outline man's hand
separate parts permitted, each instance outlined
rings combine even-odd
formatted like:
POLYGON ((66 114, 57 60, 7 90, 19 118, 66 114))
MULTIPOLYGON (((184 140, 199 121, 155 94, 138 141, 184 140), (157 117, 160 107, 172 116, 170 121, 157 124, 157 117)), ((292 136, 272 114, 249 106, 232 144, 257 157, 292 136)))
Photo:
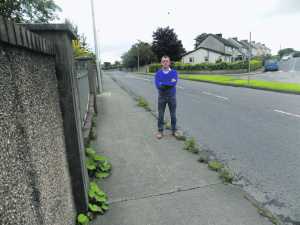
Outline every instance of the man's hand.
POLYGON ((162 85, 161 88, 163 90, 167 90, 173 87, 173 86, 162 85))

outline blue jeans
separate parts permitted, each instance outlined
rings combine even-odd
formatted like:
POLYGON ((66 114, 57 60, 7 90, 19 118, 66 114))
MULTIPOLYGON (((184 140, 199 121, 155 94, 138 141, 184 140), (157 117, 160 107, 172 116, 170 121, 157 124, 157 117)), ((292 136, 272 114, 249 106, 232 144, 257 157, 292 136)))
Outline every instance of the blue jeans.
POLYGON ((175 132, 176 130, 176 104, 177 106, 176 100, 176 96, 161 96, 161 94, 158 98, 158 130, 159 132, 163 132, 164 128, 164 115, 166 107, 166 105, 168 105, 170 113, 171 120, 171 124, 172 132, 175 132))

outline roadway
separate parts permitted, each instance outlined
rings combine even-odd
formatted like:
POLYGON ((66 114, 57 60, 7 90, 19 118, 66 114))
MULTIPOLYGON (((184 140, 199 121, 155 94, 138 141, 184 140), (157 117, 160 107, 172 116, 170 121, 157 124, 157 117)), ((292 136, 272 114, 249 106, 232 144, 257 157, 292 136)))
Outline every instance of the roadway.
MULTIPOLYGON (((278 215, 284 216, 286 220, 300 221, 300 150, 300 96, 251 89, 231 87, 191 81, 181 80, 178 85, 177 93, 178 103, 178 124, 189 135, 194 136, 201 145, 210 150, 221 160, 227 164, 241 179, 238 184, 278 215)), ((145 97, 150 103, 153 109, 156 109, 157 94, 153 84, 152 77, 116 71, 107 74, 117 79, 118 82, 138 95, 145 97)))

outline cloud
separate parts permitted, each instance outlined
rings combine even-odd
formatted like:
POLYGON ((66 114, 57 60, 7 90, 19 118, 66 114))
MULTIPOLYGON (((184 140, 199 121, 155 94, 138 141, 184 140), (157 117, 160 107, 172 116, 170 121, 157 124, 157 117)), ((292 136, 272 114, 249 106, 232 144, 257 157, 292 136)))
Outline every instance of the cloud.
POLYGON ((277 13, 281 14, 300 13, 300 1, 298 0, 280 0, 276 12, 277 13))

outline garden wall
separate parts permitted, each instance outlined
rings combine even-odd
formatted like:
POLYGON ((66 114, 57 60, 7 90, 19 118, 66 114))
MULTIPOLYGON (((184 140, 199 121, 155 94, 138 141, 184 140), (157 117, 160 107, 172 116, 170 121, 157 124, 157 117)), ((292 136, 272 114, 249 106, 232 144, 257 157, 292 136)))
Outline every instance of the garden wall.
POLYGON ((84 150, 82 136, 78 118, 78 108, 76 104, 76 87, 73 75, 73 59, 70 34, 64 30, 65 26, 55 26, 59 31, 55 30, 51 31, 58 40, 43 38, 20 25, 11 22, 0 17, 0 144, 1 148, 0 157, 0 224, 11 225, 15 224, 30 225, 68 225, 75 224, 76 214, 87 209, 87 178, 84 163, 84 150), (59 60, 64 57, 64 61, 59 60))

